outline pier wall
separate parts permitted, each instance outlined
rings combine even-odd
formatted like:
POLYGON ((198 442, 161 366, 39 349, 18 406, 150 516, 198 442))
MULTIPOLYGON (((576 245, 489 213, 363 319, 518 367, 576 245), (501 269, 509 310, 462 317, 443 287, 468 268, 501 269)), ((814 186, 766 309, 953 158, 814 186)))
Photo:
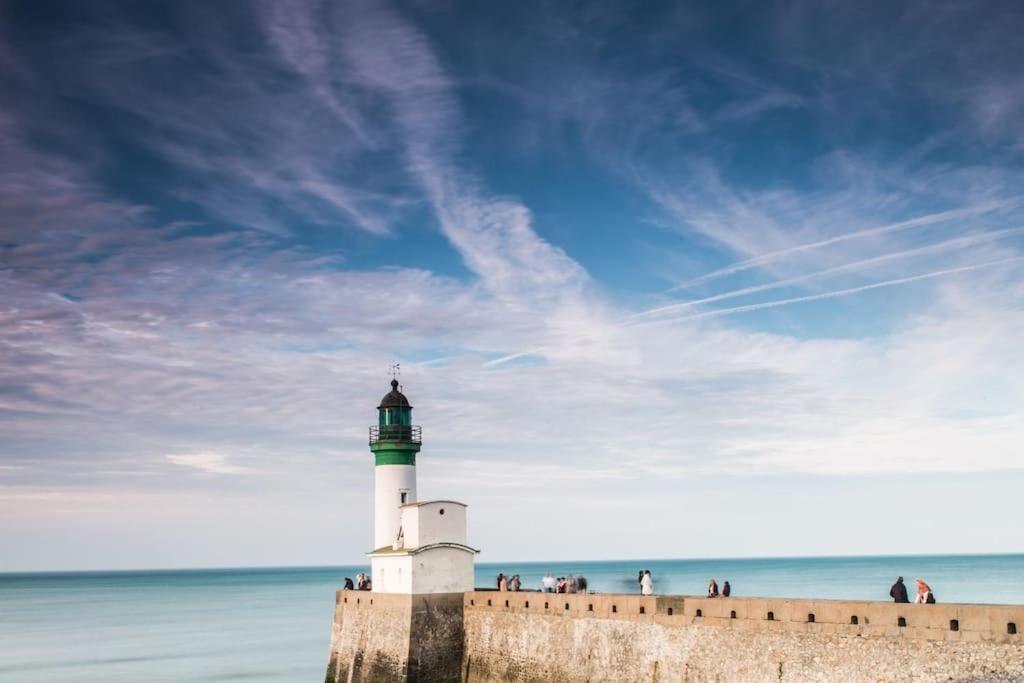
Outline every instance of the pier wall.
POLYGON ((948 681, 1024 681, 1024 638, 1016 629, 1024 620, 1024 607, 968 605, 900 605, 872 602, 602 595, 478 592, 465 594, 463 681, 948 681))
POLYGON ((356 591, 338 591, 333 626, 326 683, 349 683, 353 681, 419 681, 456 682, 461 679, 460 667, 463 653, 463 637, 464 593, 436 594, 397 594, 356 591))
POLYGON ((339 591, 327 682, 368 681, 685 681, 1024 681, 1024 606, 948 605, 898 605, 881 602, 618 595, 586 595, 483 591, 437 596, 396 595, 339 591))

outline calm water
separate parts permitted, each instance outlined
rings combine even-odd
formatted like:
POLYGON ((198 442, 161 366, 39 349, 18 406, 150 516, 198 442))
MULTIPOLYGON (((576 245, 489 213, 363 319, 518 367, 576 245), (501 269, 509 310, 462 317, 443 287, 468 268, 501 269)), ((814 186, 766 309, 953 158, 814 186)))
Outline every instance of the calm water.
MULTIPOLYGON (((334 594, 344 578, 365 568, 364 567, 214 570, 37 574, 0 574, 0 681, 190 682, 221 681, 321 681, 325 670, 334 594)), ((941 602, 1024 603, 1024 555, 982 556, 728 560, 678 560, 477 565, 477 586, 491 586, 498 571, 521 574, 524 587, 537 588, 544 572, 586 574, 592 589, 601 592, 634 592, 637 569, 651 569, 657 593, 701 594, 709 577, 731 580, 735 595, 868 599, 885 599, 894 576, 926 577, 941 602)))

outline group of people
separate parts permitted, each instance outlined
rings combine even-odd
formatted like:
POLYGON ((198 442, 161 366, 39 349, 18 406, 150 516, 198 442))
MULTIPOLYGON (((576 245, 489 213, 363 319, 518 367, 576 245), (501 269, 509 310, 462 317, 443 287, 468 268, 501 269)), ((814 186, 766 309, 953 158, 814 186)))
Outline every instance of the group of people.
POLYGON ((549 571, 541 580, 542 591, 550 593, 586 593, 588 590, 588 583, 586 579, 582 574, 577 576, 571 574, 566 577, 559 577, 555 578, 549 571))
POLYGON ((722 597, 729 597, 731 594, 731 587, 729 581, 724 581, 720 591, 716 580, 712 577, 709 581, 707 593, 707 597, 711 598, 722 597))
MULTIPOLYGON (((916 581, 917 591, 914 601, 915 604, 935 604, 936 600, 931 588, 923 579, 917 577, 916 581)), ((890 590, 890 597, 892 597, 895 603, 910 603, 907 589, 904 583, 904 579, 901 575, 893 585, 890 590)))
POLYGON ((353 578, 345 577, 344 582, 344 590, 355 590, 368 591, 372 590, 372 581, 365 573, 357 573, 355 582, 351 579, 353 578))
POLYGON ((638 574, 638 581, 640 588, 641 595, 653 595, 653 578, 650 570, 640 570, 638 574))
POLYGON ((521 588, 521 583, 519 575, 517 574, 510 577, 506 576, 502 573, 499 573, 497 577, 497 587, 499 591, 509 591, 518 592, 521 588))

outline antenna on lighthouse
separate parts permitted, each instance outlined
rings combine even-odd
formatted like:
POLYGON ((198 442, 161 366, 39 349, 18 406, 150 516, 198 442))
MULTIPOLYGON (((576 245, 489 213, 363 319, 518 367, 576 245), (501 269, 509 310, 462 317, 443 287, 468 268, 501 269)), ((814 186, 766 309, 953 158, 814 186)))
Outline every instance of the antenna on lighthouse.
POLYGON ((393 379, 397 381, 397 380, 400 375, 400 363, 396 362, 393 362, 390 367, 390 373, 393 379))

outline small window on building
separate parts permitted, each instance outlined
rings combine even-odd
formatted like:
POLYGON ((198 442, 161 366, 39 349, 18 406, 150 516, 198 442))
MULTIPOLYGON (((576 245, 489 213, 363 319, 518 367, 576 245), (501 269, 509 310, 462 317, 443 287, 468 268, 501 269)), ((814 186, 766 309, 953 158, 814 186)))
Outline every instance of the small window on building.
POLYGON ((442 515, 446 514, 445 513, 445 511, 443 508, 439 510, 439 514, 442 515))
POLYGON ((407 503, 408 493, 409 492, 403 491, 400 494, 400 501, 403 505, 407 503))

